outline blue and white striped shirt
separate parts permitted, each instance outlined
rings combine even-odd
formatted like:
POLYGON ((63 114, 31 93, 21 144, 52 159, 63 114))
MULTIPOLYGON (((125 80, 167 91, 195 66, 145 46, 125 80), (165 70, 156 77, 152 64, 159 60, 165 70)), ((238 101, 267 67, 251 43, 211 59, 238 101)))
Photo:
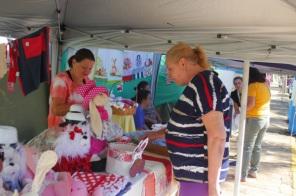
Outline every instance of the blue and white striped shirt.
POLYGON ((225 130, 227 134, 223 160, 221 164, 220 180, 224 181, 227 175, 228 167, 230 125, 229 106, 229 98, 227 90, 219 78, 210 71, 203 71, 196 75, 184 90, 182 94, 173 109, 168 125, 168 132, 166 135, 166 141, 168 150, 173 167, 176 179, 182 181, 188 181, 206 183, 208 180, 208 166, 207 135, 207 131, 202 121, 201 117, 211 111, 219 111, 224 113, 224 122, 225 130))

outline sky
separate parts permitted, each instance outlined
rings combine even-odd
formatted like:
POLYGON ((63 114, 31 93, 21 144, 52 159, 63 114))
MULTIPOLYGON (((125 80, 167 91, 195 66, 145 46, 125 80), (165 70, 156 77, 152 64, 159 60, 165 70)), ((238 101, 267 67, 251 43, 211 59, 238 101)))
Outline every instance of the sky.
POLYGON ((7 43, 8 42, 6 37, 0 36, 0 44, 3 43, 7 43))

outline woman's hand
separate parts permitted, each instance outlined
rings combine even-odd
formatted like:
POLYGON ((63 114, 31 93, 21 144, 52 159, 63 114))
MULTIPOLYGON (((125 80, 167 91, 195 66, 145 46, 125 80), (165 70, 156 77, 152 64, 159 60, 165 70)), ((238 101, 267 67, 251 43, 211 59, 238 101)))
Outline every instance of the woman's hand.
POLYGON ((145 136, 149 138, 149 141, 153 141, 157 139, 159 139, 160 136, 159 135, 157 132, 148 132, 150 133, 146 133, 145 136))
POLYGON ((166 129, 164 128, 162 129, 161 129, 157 131, 149 132, 145 133, 144 137, 148 137, 149 139, 149 141, 155 141, 153 140, 164 138, 165 133, 164 135, 166 129))
POLYGON ((62 116, 66 115, 69 110, 71 105, 66 103, 65 102, 65 101, 60 98, 52 98, 52 111, 54 115, 58 116, 62 116))

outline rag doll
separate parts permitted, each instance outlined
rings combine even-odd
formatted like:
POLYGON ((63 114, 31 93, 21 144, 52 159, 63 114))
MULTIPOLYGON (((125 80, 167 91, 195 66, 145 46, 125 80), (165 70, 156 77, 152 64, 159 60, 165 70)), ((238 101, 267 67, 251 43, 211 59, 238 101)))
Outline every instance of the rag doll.
POLYGON ((83 100, 82 105, 84 110, 88 111, 89 109, 89 104, 91 100, 95 98, 96 95, 100 95, 103 97, 104 97, 101 104, 96 106, 97 109, 100 114, 101 119, 104 120, 110 120, 112 114, 109 110, 108 112, 108 108, 106 104, 108 103, 108 98, 109 94, 108 89, 102 86, 96 86, 96 84, 92 81, 90 81, 85 84, 80 86, 76 89, 76 93, 81 96, 81 97, 83 100))
POLYGON ((2 147, 3 149, 4 154, 2 166, 2 171, 0 172, 0 176, 2 183, 2 189, 7 193, 11 193, 15 192, 15 190, 18 192, 26 192, 26 186, 31 186, 29 185, 32 181, 32 176, 28 174, 26 163, 26 157, 23 146, 19 144, 16 144, 15 148, 10 146, 6 147, 2 147))
POLYGON ((55 171, 66 171, 72 173, 76 171, 90 171, 90 162, 91 156, 89 152, 90 150, 90 138, 89 127, 86 123, 70 124, 66 125, 63 132, 56 140, 55 150, 58 155, 58 162, 54 168, 55 171))
POLYGON ((15 196, 22 195, 26 196, 39 195, 48 196, 52 195, 59 196, 69 195, 70 191, 66 187, 62 191, 57 187, 65 187, 65 185, 71 183, 71 176, 67 173, 56 173, 50 170, 55 163, 56 155, 54 151, 48 152, 50 151, 44 152, 40 157, 40 152, 36 149, 21 145, 18 141, 16 128, 7 126, 0 126, 0 166, 2 162, 2 167, 0 167, 0 196, 15 196))
POLYGON ((88 83, 88 84, 81 86, 77 89, 78 94, 80 94, 83 98, 83 105, 86 111, 89 111, 90 117, 90 122, 93 133, 95 134, 97 138, 105 140, 110 141, 122 136, 123 132, 121 128, 117 125, 113 123, 111 119, 112 115, 112 110, 108 95, 109 95, 108 91, 105 87, 97 86, 93 83, 88 83))
POLYGON ((26 155, 23 147, 18 141, 17 132, 16 128, 8 126, 0 126, 0 158, 2 167, 0 169, 0 190, 3 195, 11 194, 15 191, 21 192, 25 190, 23 189, 32 182, 32 176, 29 171, 26 164, 26 155))
POLYGON ((86 120, 85 116, 82 112, 82 108, 78 109, 78 111, 74 111, 80 106, 74 105, 70 107, 70 112, 66 114, 65 122, 60 125, 64 127, 63 132, 59 136, 56 141, 55 150, 58 156, 58 162, 54 168, 55 171, 66 171, 72 173, 80 171, 91 172, 91 164, 90 162, 93 154, 96 154, 103 150, 106 146, 106 142, 96 139, 91 136, 90 128, 89 124, 86 120))

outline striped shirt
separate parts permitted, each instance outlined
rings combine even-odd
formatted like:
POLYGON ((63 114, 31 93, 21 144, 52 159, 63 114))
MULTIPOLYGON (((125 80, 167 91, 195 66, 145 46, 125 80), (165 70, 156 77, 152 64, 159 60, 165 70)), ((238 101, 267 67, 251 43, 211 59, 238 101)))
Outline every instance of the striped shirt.
POLYGON ((224 122, 225 130, 227 134, 223 160, 221 164, 220 177, 220 181, 224 181, 227 175, 228 165, 230 124, 229 111, 229 98, 227 90, 219 78, 210 71, 203 71, 196 75, 184 90, 172 111, 168 126, 168 131, 166 135, 166 141, 168 150, 173 167, 176 179, 182 181, 188 181, 206 183, 208 180, 207 137, 207 131, 202 121, 201 117, 211 111, 221 111, 224 115, 224 122))

